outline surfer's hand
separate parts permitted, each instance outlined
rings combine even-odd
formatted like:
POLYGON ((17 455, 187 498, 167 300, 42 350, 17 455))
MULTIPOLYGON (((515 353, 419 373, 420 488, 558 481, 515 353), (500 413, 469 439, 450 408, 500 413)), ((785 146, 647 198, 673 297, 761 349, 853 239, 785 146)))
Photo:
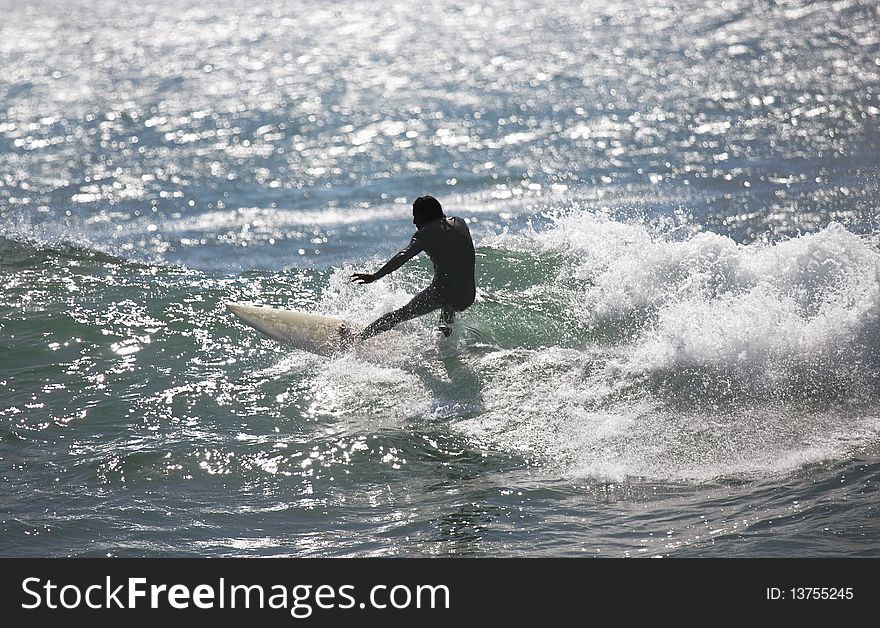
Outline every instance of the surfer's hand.
POLYGON ((376 277, 372 274, 368 273, 355 273, 351 275, 351 281, 355 283, 364 284, 368 284, 376 281, 376 277))

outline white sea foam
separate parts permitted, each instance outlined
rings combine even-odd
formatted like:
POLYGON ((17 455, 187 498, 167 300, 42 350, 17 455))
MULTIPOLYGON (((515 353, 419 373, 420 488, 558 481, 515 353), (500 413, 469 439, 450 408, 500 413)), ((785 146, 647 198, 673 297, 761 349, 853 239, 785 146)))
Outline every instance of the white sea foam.
POLYGON ((719 235, 703 233, 684 238, 634 223, 617 222, 603 215, 585 214, 562 218, 547 230, 500 236, 492 247, 564 256, 561 275, 543 280, 548 292, 568 282, 567 316, 586 319, 588 331, 623 320, 637 321, 621 331, 614 348, 591 343, 580 349, 546 348, 497 351, 481 359, 485 413, 461 421, 460 427, 479 439, 562 463, 575 475, 614 479, 637 477, 705 481, 720 477, 777 474, 872 446, 879 430, 877 398, 880 298, 880 253, 872 242, 833 224, 820 232, 773 244, 742 245, 719 235))
MULTIPOLYGON (((570 314, 594 326, 635 316, 641 321, 629 348, 629 366, 646 370, 686 366, 728 368, 751 367, 766 372, 781 365, 824 362, 840 368, 839 361, 877 349, 880 314, 880 252, 871 241, 833 223, 822 231, 773 244, 742 245, 717 234, 701 233, 680 241, 643 225, 617 222, 597 214, 564 217, 547 231, 512 237, 514 246, 531 248, 535 255, 561 251, 566 261, 556 281, 567 281, 569 275, 583 281, 571 294, 570 314)), ((506 246, 503 239, 494 245, 506 246)))

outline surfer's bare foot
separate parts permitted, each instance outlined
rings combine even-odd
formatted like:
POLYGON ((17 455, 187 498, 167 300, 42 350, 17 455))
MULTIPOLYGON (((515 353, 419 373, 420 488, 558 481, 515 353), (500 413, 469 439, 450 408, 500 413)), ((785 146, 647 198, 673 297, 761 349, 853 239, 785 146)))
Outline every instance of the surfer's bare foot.
POLYGON ((339 338, 341 348, 350 348, 355 342, 358 336, 344 323, 337 328, 337 331, 339 338))
POLYGON ((433 337, 437 342, 444 341, 448 339, 452 332, 452 328, 447 325, 442 324, 433 331, 433 337))

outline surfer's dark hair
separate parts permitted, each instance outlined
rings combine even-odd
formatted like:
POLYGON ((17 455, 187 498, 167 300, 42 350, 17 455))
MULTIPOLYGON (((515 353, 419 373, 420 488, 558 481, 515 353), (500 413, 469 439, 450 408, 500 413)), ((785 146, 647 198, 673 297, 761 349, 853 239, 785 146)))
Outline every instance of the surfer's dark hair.
POLYGON ((443 218, 444 214, 440 202, 435 198, 429 195, 417 198, 413 203, 413 215, 421 217, 430 220, 437 218, 443 218))

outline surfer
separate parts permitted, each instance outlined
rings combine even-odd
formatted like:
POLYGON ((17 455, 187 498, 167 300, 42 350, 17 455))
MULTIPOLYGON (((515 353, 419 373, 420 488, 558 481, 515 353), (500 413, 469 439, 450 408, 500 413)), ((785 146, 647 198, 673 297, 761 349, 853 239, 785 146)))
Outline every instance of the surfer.
POLYGON ((413 202, 413 222, 417 229, 408 246, 395 255, 375 273, 356 273, 351 276, 351 281, 362 284, 369 284, 397 269, 422 251, 426 251, 433 263, 435 274, 429 286, 420 292, 406 305, 381 317, 366 327, 360 334, 360 339, 366 339, 390 329, 399 323, 427 314, 437 309, 441 309, 438 332, 447 338, 451 334, 455 313, 472 305, 475 299, 475 254, 473 242, 468 228, 464 220, 458 217, 446 217, 438 200, 431 196, 421 196, 413 202))

